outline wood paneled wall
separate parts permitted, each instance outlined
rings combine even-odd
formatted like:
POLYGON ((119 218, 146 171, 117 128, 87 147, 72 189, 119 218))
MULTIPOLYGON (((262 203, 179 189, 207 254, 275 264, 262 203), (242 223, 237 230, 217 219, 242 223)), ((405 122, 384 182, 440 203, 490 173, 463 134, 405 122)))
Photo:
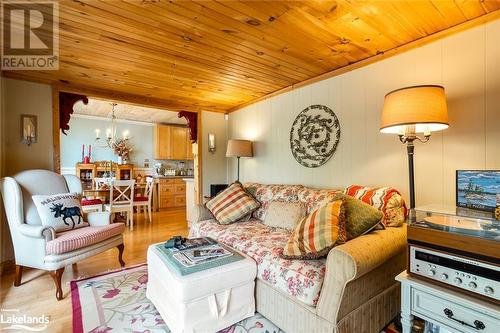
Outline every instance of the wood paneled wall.
MULTIPOLYGON (((455 169, 500 169, 500 44, 497 39, 500 34, 500 19, 362 68, 282 94, 249 106, 230 114, 228 138, 242 138, 255 140, 255 158, 241 158, 241 180, 268 183, 297 183, 325 188, 339 188, 354 183, 377 186, 390 185, 400 189, 406 196, 408 191, 408 171, 406 149, 398 140, 396 136, 379 133, 379 124, 384 95, 391 90, 401 87, 420 84, 439 84, 445 87, 449 106, 450 128, 433 134, 430 143, 415 145, 417 205, 432 203, 445 204, 455 204, 455 169), (300 111, 312 104, 325 104, 334 110, 339 118, 342 132, 339 147, 330 161, 320 168, 310 169, 301 166, 294 160, 289 147, 289 132, 293 121, 300 111)), ((232 161, 228 173, 228 179, 232 179, 236 171, 236 161, 232 161)))

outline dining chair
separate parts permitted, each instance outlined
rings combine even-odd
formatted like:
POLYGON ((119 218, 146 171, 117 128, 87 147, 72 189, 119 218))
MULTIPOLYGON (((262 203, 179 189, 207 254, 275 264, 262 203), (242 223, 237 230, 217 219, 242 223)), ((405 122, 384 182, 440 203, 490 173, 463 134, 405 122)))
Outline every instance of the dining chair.
POLYGON ((94 179, 95 189, 102 189, 100 188, 104 185, 108 185, 109 186, 111 181, 116 180, 116 178, 114 177, 95 177, 94 179))
POLYGON ((152 177, 147 177, 146 180, 146 186, 143 195, 135 196, 133 206, 137 208, 137 212, 140 213, 141 208, 143 210, 145 217, 147 213, 147 217, 150 224, 152 221, 151 206, 152 208, 152 196, 154 180, 152 177))
POLYGON ((109 204, 104 204, 105 211, 112 213, 126 213, 126 225, 130 226, 130 230, 133 230, 133 200, 134 196, 135 180, 112 180, 110 183, 110 189, 109 204))
POLYGON ((96 212, 102 212, 102 207, 103 203, 101 199, 96 198, 90 199, 85 198, 81 200, 82 211, 83 213, 96 212))

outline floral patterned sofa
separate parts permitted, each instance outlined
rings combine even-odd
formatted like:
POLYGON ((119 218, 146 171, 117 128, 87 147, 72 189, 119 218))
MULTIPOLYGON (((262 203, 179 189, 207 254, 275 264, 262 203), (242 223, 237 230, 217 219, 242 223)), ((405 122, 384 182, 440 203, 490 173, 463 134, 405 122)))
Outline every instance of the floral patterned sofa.
POLYGON ((395 316, 399 309, 399 289, 394 277, 405 268, 406 230, 405 226, 388 228, 371 232, 332 249, 326 258, 317 260, 286 260, 280 256, 291 232, 283 229, 271 228, 261 223, 265 216, 270 201, 302 201, 307 206, 307 213, 331 200, 334 195, 344 190, 317 190, 298 185, 266 185, 249 183, 244 186, 261 202, 261 207, 253 213, 249 221, 223 225, 217 223, 206 208, 202 206, 198 206, 198 218, 190 226, 190 237, 209 236, 238 250, 245 253, 257 262, 256 304, 258 311, 288 333, 299 332, 377 332, 395 316))

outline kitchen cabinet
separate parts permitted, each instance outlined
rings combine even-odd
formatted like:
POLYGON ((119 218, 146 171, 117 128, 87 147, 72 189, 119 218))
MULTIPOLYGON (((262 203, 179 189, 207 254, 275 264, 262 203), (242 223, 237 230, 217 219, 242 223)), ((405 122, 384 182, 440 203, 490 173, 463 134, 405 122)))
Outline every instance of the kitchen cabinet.
POLYGON ((154 144, 155 148, 154 151, 155 155, 154 158, 158 160, 165 160, 169 159, 178 160, 192 160, 193 156, 191 152, 191 146, 189 138, 189 129, 185 127, 169 125, 164 125, 156 124, 154 132, 154 144))
POLYGON ((171 126, 161 125, 156 125, 154 131, 154 144, 155 148, 154 150, 155 154, 154 159, 170 159, 172 155, 171 134, 171 126))
POLYGON ((172 159, 179 160, 185 160, 187 157, 187 128, 179 127, 171 127, 172 155, 172 159))
POLYGON ((186 204, 186 186, 184 182, 181 178, 160 178, 158 184, 158 198, 159 196, 158 204, 160 209, 165 208, 180 207, 184 207, 186 204))

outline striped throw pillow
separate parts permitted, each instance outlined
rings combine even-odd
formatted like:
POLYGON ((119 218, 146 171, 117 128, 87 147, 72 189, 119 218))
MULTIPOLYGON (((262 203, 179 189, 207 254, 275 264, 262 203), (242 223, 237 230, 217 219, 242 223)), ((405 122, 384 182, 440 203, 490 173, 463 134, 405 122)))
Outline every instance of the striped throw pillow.
POLYGON ((299 223, 295 227, 284 249, 282 256, 286 259, 316 259, 327 255, 330 250, 336 245, 344 243, 346 239, 345 210, 345 206, 343 200, 336 200, 325 205, 313 211, 299 223))
POLYGON ((400 192, 391 187, 385 187, 373 188, 360 185, 349 185, 344 191, 345 194, 360 200, 380 210, 384 215, 382 222, 384 226, 393 227, 398 227, 402 225, 408 213, 408 211, 404 200, 402 197, 400 192))
POLYGON ((256 210, 261 204, 249 194, 243 187, 241 183, 235 182, 206 203, 206 207, 220 224, 229 224, 235 222, 256 210))

